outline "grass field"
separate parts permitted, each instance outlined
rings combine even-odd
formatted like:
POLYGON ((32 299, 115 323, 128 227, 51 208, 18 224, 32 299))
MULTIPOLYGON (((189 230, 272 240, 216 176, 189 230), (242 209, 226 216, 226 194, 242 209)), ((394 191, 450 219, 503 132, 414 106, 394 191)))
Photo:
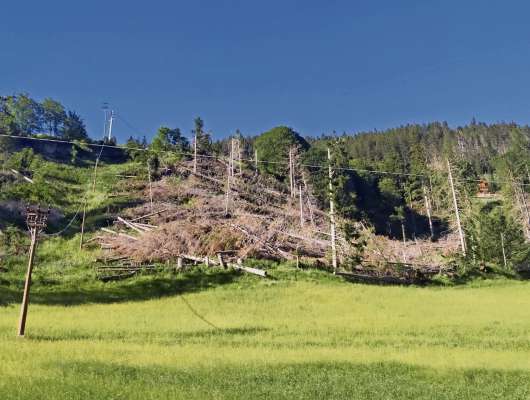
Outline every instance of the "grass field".
POLYGON ((325 399, 530 399, 530 283, 500 280, 455 287, 387 287, 352 284, 316 271, 289 272, 282 266, 271 272, 276 279, 261 280, 224 271, 196 272, 177 277, 170 275, 143 276, 124 282, 99 284, 87 277, 55 282, 52 273, 37 272, 29 314, 26 339, 15 338, 18 315, 21 279, 7 278, 0 282, 0 363, 0 399, 211 399, 325 399))

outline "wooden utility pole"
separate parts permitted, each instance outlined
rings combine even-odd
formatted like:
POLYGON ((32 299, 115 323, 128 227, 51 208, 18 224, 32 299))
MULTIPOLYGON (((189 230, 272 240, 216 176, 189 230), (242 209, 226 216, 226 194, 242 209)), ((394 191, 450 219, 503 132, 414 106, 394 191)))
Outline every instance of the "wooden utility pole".
MULTIPOLYGON (((81 226, 80 239, 80 249, 82 249, 84 237, 84 232, 86 217, 86 211, 88 199, 88 195, 85 195, 83 207, 82 222, 81 226)), ((96 159, 94 167, 92 185, 92 193, 96 192, 95 191, 97 178, 97 170, 100 158, 104 147, 102 146, 99 154, 97 158, 96 159)))
POLYGON ((93 176, 92 188, 92 192, 96 191, 95 190, 97 178, 97 171, 101 155, 101 152, 95 162, 93 176))
POLYGON ((303 169, 302 172, 302 179, 304 186, 304 188, 307 194, 306 199, 307 197, 307 205, 308 207, 311 224, 314 226, 315 224, 313 216, 313 212, 310 198, 309 193, 309 191, 306 179, 305 180, 305 175, 303 169))
POLYGON ((88 202, 87 196, 85 193, 85 196, 83 206, 82 220, 80 234, 80 250, 82 249, 84 237, 84 231, 86 215, 87 202, 88 202))
POLYGON ((327 149, 328 161, 329 190, 330 212, 330 229, 331 239, 332 261, 332 265, 335 275, 338 268, 337 258, 336 239, 335 213, 334 208, 334 202, 333 177, 333 173, 331 163, 331 152, 329 148, 327 149))
POLYGON ((300 217, 300 226, 303 227, 304 225, 304 219, 303 206, 303 202, 302 187, 303 186, 299 185, 299 199, 300 217))
POLYGON ((428 219, 431 237, 432 241, 434 237, 434 232, 431 214, 431 207, 427 192, 425 185, 423 185, 423 189, 425 204, 426 211, 428 219))
POLYGON ((20 316, 18 328, 18 336, 23 337, 25 332, 25 328, 29 303, 29 299, 31 282, 34 259, 38 236, 46 227, 49 210, 45 211, 38 207, 34 209, 27 208, 27 214, 26 221, 31 237, 31 241, 29 253, 28 269, 27 270, 20 316))
POLYGON ((148 174, 149 184, 149 191, 150 203, 150 207, 151 213, 153 210, 153 200, 152 187, 151 170, 149 161, 147 161, 148 174))
POLYGON ((449 181, 452 193, 453 200, 456 217, 457 226, 459 234, 461 245, 462 255, 465 256, 466 254, 466 246, 460 218, 459 211, 456 194, 450 165, 449 160, 447 160, 448 172, 449 181))
POLYGON ((413 232, 412 237, 415 242, 417 242, 416 239, 416 235, 417 227, 415 213, 413 208, 413 204, 412 195, 410 188, 409 188, 408 192, 409 198, 409 207, 411 211, 411 216, 413 228, 413 232))
POLYGON ((504 264, 505 270, 507 267, 507 261, 505 249, 504 235, 505 234, 501 232, 500 236, 501 240, 502 253, 503 257, 504 264))

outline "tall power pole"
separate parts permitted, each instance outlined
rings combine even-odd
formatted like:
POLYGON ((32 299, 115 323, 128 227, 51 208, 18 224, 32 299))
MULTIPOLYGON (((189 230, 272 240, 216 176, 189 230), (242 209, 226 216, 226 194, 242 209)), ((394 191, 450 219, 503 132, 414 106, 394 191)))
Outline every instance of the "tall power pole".
POLYGON ((112 110, 110 110, 109 117, 109 122, 108 137, 108 141, 110 142, 112 138, 112 129, 114 117, 114 111, 112 110))
POLYGON ((20 316, 18 328, 18 336, 23 337, 25 332, 25 328, 28 308, 31 282, 34 259, 38 236, 46 227, 49 210, 41 210, 39 206, 35 209, 27 208, 27 216, 26 218, 27 226, 31 236, 31 241, 29 253, 28 269, 27 270, 20 316))
POLYGON ((337 271, 338 265, 337 261, 336 238, 335 214, 334 207, 334 195, 332 179, 333 179, 333 173, 331 163, 331 153, 329 148, 327 149, 328 161, 329 189, 330 214, 330 227, 331 239, 332 261, 332 266, 335 274, 337 271))
POLYGON ((103 103, 102 109, 104 113, 104 129, 103 136, 104 140, 105 138, 109 141, 109 143, 112 138, 112 130, 115 114, 114 110, 110 109, 109 110, 109 105, 107 102, 103 103))
POLYGON ((290 187, 291 197, 295 197, 295 190, 294 169, 294 158, 293 149, 291 146, 289 149, 289 173, 290 187))
MULTIPOLYGON (((114 116, 114 110, 108 110, 108 103, 103 103, 104 119, 104 126, 103 139, 107 138, 108 141, 110 141, 112 134, 112 123, 114 116)), ((80 236, 80 250, 82 249, 84 238, 84 234, 86 218, 86 212, 88 200, 88 193, 85 193, 81 223, 80 236)), ((92 184, 92 193, 96 192, 95 191, 97 179, 97 172, 98 166, 104 147, 102 144, 99 153, 95 161, 93 173, 92 184)))

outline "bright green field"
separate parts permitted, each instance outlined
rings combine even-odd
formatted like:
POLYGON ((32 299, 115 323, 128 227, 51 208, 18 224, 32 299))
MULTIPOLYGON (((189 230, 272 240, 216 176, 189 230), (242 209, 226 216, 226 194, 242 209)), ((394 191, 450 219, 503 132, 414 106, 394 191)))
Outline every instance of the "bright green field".
POLYGON ((278 279, 263 280, 220 272, 203 275, 141 277, 122 283, 95 284, 88 282, 54 287, 52 282, 36 282, 25 339, 15 338, 19 308, 15 286, 0 286, 0 344, 0 399, 240 399, 494 399, 530 399, 530 283, 499 281, 450 288, 387 287, 352 284, 314 272, 289 273, 280 269, 275 272, 278 279), (185 302, 218 328, 212 328, 191 311, 185 302))

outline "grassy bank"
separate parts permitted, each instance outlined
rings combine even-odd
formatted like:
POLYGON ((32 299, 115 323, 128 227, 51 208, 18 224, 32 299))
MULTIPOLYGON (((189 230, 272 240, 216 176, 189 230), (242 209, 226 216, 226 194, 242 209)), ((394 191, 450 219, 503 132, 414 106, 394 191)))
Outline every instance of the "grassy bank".
POLYGON ((0 309, 0 395, 1 399, 150 398, 242 398, 364 398, 385 399, 436 398, 527 399, 530 395, 530 283, 507 281, 486 281, 479 284, 451 288, 383 287, 351 284, 313 271, 289 273, 280 268, 271 272, 280 279, 260 280, 223 271, 175 276, 168 274, 138 277, 130 281, 104 284, 82 279, 57 285, 36 282, 25 339, 16 339, 15 334, 18 311, 16 285, 0 286, 5 305, 0 309))

